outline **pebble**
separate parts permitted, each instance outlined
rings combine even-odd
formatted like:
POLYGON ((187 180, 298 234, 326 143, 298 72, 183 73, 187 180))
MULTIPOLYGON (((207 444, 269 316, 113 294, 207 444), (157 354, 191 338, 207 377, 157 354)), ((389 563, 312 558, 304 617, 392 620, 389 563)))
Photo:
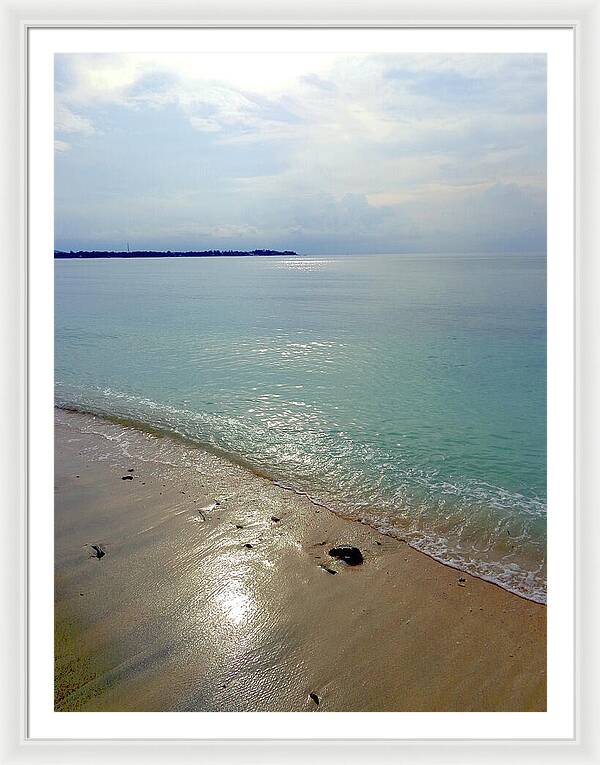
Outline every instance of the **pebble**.
POLYGON ((341 545, 330 549, 328 554, 333 557, 340 559, 348 565, 353 566, 362 564, 364 559, 362 553, 358 548, 348 545, 341 545))

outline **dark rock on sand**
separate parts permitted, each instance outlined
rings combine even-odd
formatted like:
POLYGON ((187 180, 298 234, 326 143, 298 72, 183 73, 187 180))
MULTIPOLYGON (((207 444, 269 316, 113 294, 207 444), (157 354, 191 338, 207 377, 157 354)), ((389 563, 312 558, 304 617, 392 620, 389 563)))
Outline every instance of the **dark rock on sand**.
POLYGON ((279 517, 271 516, 271 521, 275 522, 279 522, 281 519, 279 517))
POLYGON ((128 469, 129 474, 130 473, 132 473, 135 471, 133 470, 135 469, 132 468, 128 469))
POLYGON ((92 557, 97 557, 95 558, 100 559, 106 555, 105 551, 98 545, 92 544, 90 546, 94 552, 93 551, 92 557))
POLYGON ((328 554, 333 557, 342 560, 348 565, 353 566, 362 564, 364 559, 360 550, 355 547, 347 545, 341 545, 330 549, 328 554))
POLYGON ((243 546, 246 548, 251 549, 253 548, 253 545, 249 543, 247 543, 243 546))
POLYGON ((133 476, 131 475, 124 475, 126 476, 122 476, 122 480, 133 480, 133 476))
POLYGON ((314 692, 310 692, 309 694, 309 698, 318 706, 320 704, 320 700, 319 696, 315 693, 314 692))

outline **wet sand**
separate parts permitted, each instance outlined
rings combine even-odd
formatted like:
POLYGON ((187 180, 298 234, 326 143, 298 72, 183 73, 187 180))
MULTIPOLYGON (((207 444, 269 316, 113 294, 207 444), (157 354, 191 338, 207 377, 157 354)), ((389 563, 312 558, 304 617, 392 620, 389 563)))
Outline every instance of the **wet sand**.
POLYGON ((300 496, 219 457, 183 443, 77 413, 57 410, 55 437, 55 709, 65 711, 544 711, 546 706, 546 607, 523 599, 496 586, 444 566, 398 541, 359 523, 344 519, 300 496), (365 563, 352 568, 328 556, 329 548, 347 543, 361 548, 365 563), (94 544, 106 554, 98 559, 94 544))

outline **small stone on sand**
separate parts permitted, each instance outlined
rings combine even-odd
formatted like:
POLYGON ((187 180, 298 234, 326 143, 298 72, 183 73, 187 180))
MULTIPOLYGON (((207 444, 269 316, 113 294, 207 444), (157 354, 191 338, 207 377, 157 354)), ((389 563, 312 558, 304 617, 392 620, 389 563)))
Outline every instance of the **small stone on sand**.
POLYGON ((358 548, 348 545, 341 545, 330 549, 328 554, 333 557, 344 561, 347 565, 352 566, 363 564, 363 556, 361 552, 358 548))
POLYGON ((98 545, 94 544, 90 545, 90 546, 94 552, 92 556, 98 559, 100 559, 106 555, 105 551, 98 545))

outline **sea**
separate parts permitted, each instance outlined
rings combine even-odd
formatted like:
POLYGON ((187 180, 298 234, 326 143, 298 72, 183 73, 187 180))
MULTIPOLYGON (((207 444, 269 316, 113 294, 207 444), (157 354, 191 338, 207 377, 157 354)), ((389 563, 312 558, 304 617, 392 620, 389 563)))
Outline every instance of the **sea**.
POLYGON ((330 507, 333 512, 362 521, 449 565, 495 583, 525 598, 546 602, 546 259, 544 254, 449 254, 55 260, 55 403, 60 407, 72 408, 173 434, 241 463, 330 507))

